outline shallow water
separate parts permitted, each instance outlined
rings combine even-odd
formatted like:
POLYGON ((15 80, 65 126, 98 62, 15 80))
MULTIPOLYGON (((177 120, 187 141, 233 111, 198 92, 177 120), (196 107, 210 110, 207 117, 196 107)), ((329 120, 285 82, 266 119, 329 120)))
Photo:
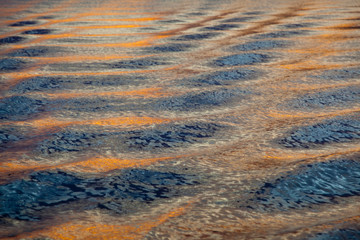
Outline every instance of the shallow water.
POLYGON ((0 75, 0 156, 0 239, 359 239, 360 225, 360 20, 360 1, 267 1, 209 0, 181 1, 159 0, 120 1, 54 0, 10 1, 0 0, 0 75))

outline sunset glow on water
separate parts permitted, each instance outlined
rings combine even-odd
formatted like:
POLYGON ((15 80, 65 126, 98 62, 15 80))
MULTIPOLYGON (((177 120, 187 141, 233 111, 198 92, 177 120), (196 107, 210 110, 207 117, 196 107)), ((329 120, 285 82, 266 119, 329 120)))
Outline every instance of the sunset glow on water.
POLYGON ((360 2, 356 0, 293 1, 181 0, 60 0, 0 0, 0 238, 5 239, 61 240, 74 239, 360 239, 360 2))

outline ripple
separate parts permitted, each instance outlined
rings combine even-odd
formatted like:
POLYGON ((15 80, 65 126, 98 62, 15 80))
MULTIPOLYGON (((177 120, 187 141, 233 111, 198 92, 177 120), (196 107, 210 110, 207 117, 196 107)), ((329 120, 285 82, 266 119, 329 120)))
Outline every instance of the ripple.
POLYGON ((7 55, 14 57, 36 57, 45 55, 52 52, 61 52, 62 49, 59 47, 54 47, 38 46, 34 46, 36 47, 32 47, 17 49, 9 54, 7 55))
POLYGON ((194 46, 190 44, 175 43, 171 43, 169 44, 165 44, 157 46, 146 48, 145 49, 146 51, 151 52, 180 52, 187 51, 194 47, 194 46))
POLYGON ((18 129, 14 128, 2 128, 0 131, 0 150, 1 148, 5 148, 7 147, 9 143, 15 142, 20 140, 24 138, 23 137, 19 132, 18 129))
POLYGON ((65 71, 67 72, 92 70, 96 69, 97 70, 123 69, 148 69, 152 67, 159 66, 169 65, 170 63, 162 59, 158 58, 147 58, 133 59, 127 60, 123 60, 115 62, 96 62, 80 63, 74 62, 76 63, 71 63, 53 64, 48 66, 54 71, 65 71))
POLYGON ((311 32, 308 30, 293 30, 291 31, 279 31, 267 33, 257 35, 252 38, 257 39, 274 38, 291 38, 297 36, 301 36, 309 34, 311 32))
POLYGON ((221 24, 212 26, 208 27, 205 27, 200 30, 208 31, 210 30, 217 31, 221 31, 228 30, 236 28, 238 28, 241 26, 237 24, 221 24))
POLYGON ((241 51, 246 51, 265 50, 272 50, 272 49, 288 47, 290 44, 290 42, 289 41, 279 40, 264 40, 262 41, 258 41, 248 42, 244 44, 238 45, 231 47, 232 50, 241 51))
POLYGON ((356 86, 350 86, 352 87, 341 88, 330 91, 326 91, 309 94, 307 94, 291 101, 288 105, 294 108, 306 109, 319 108, 331 106, 343 106, 349 107, 348 103, 349 104, 353 103, 354 104, 359 102, 360 98, 360 87, 356 86))
POLYGON ((177 124, 167 124, 159 125, 155 127, 147 129, 130 131, 110 132, 85 132, 68 130, 54 134, 48 139, 39 144, 37 149, 44 154, 50 154, 68 152, 75 152, 94 147, 99 148, 106 145, 116 149, 121 152, 131 152, 140 150, 153 151, 162 149, 183 147, 195 143, 202 142, 207 139, 213 137, 219 132, 229 127, 218 124, 202 122, 196 122, 181 125, 177 124))
POLYGON ((162 128, 146 130, 141 130, 128 132, 128 136, 125 141, 130 149, 145 150, 151 150, 157 148, 171 148, 178 147, 194 143, 199 142, 208 138, 214 137, 218 132, 227 128, 225 125, 216 124, 212 123, 206 123, 201 122, 197 123, 192 123, 181 125, 170 125, 162 128))
POLYGON ((38 21, 30 20, 28 21, 20 21, 9 25, 9 26, 16 27, 25 26, 34 25, 38 23, 38 21))
POLYGON ((322 74, 313 76, 314 78, 318 78, 328 80, 341 80, 359 78, 360 76, 360 68, 346 68, 342 69, 338 69, 324 70, 322 74))
POLYGON ((0 101, 0 119, 15 120, 25 120, 32 116, 36 113, 44 110, 44 107, 46 103, 44 101, 31 98, 22 96, 12 96, 14 97, 9 97, 5 98, 0 101))
POLYGON ((329 240, 327 239, 336 240, 356 240, 360 239, 360 230, 352 229, 337 229, 324 233, 320 233, 313 237, 309 238, 309 240, 329 240))
POLYGON ((26 40, 26 38, 18 36, 11 36, 9 37, 1 38, 0 41, 0 45, 14 43, 16 43, 26 40))
POLYGON ((223 20, 223 22, 229 23, 228 22, 232 23, 230 22, 248 22, 252 20, 254 20, 257 18, 255 17, 234 17, 236 18, 232 18, 223 20))
POLYGON ((350 142, 356 139, 360 139, 360 123, 359 116, 355 115, 356 116, 342 117, 338 117, 313 125, 301 127, 297 130, 293 131, 289 136, 280 140, 279 144, 287 148, 310 148, 325 144, 350 142))
POLYGON ((25 67, 26 63, 25 61, 19 59, 11 58, 5 58, 0 60, 0 72, 11 72, 22 69, 25 67))
POLYGON ((184 85, 197 86, 195 87, 202 86, 212 86, 210 85, 222 86, 234 84, 234 83, 243 81, 252 80, 256 79, 262 75, 261 71, 254 70, 243 68, 239 68, 230 70, 222 71, 218 71, 213 73, 200 75, 201 76, 194 77, 190 79, 185 79, 181 81, 181 84, 184 85))
POLYGON ((333 161, 317 163, 300 167, 299 171, 290 172, 286 175, 277 179, 272 183, 265 183, 256 193, 256 198, 251 200, 255 205, 250 206, 256 208, 258 203, 266 209, 273 209, 286 210, 296 208, 310 207, 314 204, 335 203, 337 198, 344 197, 356 196, 360 195, 360 162, 352 160, 331 160, 333 161))
POLYGON ((199 40, 209 39, 214 37, 219 36, 219 33, 209 32, 207 33, 201 33, 193 34, 183 35, 175 39, 175 40, 182 41, 199 40))
POLYGON ((22 34, 37 35, 46 35, 51 33, 55 31, 52 29, 33 29, 35 30, 30 30, 22 32, 22 34))
POLYGON ((39 92, 49 92, 60 89, 64 90, 69 89, 80 89, 97 90, 101 87, 105 87, 138 86, 146 82, 147 78, 142 76, 109 75, 111 76, 97 76, 75 77, 71 76, 65 77, 45 77, 43 76, 30 78, 23 81, 14 86, 10 91, 18 93, 39 92))
POLYGON ((310 23, 311 22, 307 23, 302 23, 286 24, 278 26, 281 28, 289 29, 293 29, 306 28, 314 26, 314 23, 310 23))
POLYGON ((98 139, 102 137, 109 135, 104 133, 102 134, 90 133, 84 132, 80 132, 68 131, 66 132, 62 132, 54 134, 51 139, 43 141, 37 148, 44 154, 51 154, 59 152, 75 152, 90 147, 94 147, 100 144, 98 139))
POLYGON ((210 91, 206 91, 198 93, 191 93, 184 95, 161 100, 156 104, 157 108, 162 110, 183 111, 189 111, 197 109, 203 109, 208 106, 209 107, 213 107, 220 106, 226 103, 230 103, 232 101, 236 99, 238 100, 243 98, 251 92, 245 90, 239 89, 220 89, 218 90, 210 91))
POLYGON ((140 169, 123 170, 118 176, 99 178, 82 178, 63 172, 38 172, 31 174, 29 180, 18 180, 8 184, 0 186, 0 216, 31 221, 38 220, 41 216, 41 210, 50 208, 59 211, 55 206, 81 200, 86 202, 82 207, 103 208, 115 213, 122 213, 127 210, 124 201, 128 199, 141 202, 144 204, 149 203, 157 199, 174 197, 175 193, 174 190, 175 186, 188 185, 192 185, 197 183, 192 176, 179 174, 168 172, 162 172, 140 169))
POLYGON ((214 64, 218 66, 231 66, 248 65, 252 65, 258 63, 264 63, 269 61, 270 60, 270 56, 269 55, 254 53, 244 53, 242 54, 237 54, 223 57, 219 58, 214 61, 214 64))

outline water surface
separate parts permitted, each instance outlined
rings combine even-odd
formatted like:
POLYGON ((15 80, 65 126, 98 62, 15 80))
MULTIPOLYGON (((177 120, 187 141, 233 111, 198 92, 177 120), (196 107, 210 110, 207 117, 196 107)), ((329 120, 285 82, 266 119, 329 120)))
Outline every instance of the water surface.
POLYGON ((360 81, 360 1, 295 1, 274 0, 270 1, 206 0, 184 1, 156 0, 122 1, 52 0, 10 1, 0 0, 0 92, 0 239, 359 239, 360 223, 360 81))

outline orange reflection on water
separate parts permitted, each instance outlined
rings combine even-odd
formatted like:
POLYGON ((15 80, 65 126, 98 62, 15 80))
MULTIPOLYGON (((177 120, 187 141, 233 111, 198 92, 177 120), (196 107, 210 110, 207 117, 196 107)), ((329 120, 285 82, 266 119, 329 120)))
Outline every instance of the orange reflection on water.
POLYGON ((50 98, 56 99, 60 98, 61 99, 78 98, 85 97, 122 97, 127 96, 138 97, 155 98, 167 96, 172 95, 169 93, 164 91, 163 88, 146 88, 144 89, 134 90, 130 91, 108 92, 86 92, 58 93, 45 93, 44 95, 50 98))
POLYGON ((279 65, 280 68, 284 68, 284 69, 300 71, 312 70, 329 69, 339 68, 343 65, 337 64, 319 64, 315 62, 317 61, 308 60, 304 60, 306 61, 301 61, 289 64, 283 64, 279 65))
POLYGON ((157 124, 171 121, 168 119, 155 118, 147 117, 122 117, 120 118, 112 118, 97 120, 88 121, 84 122, 80 122, 80 124, 87 124, 89 123, 95 125, 106 126, 111 125, 109 126, 116 125, 140 125, 157 124))
POLYGON ((104 18, 98 19, 86 19, 86 21, 102 22, 111 21, 109 22, 115 21, 113 22, 120 21, 137 22, 139 22, 154 21, 163 19, 160 17, 142 17, 140 18, 122 18, 108 19, 104 18))
POLYGON ((345 23, 336 25, 329 27, 323 27, 326 29, 344 30, 353 30, 360 29, 360 23, 356 22, 352 22, 354 23, 345 23))
POLYGON ((34 127, 40 129, 47 129, 57 127, 64 127, 72 125, 88 125, 111 126, 119 126, 123 127, 128 126, 141 126, 145 125, 158 124, 173 121, 169 119, 160 118, 146 117, 139 117, 133 116, 135 117, 119 117, 99 119, 89 120, 67 121, 58 120, 54 118, 50 117, 32 120, 15 122, 12 122, 12 124, 28 126, 34 127))
POLYGON ((164 161, 177 159, 182 157, 186 157, 185 155, 181 155, 182 156, 163 157, 140 159, 122 159, 118 158, 96 157, 90 158, 83 160, 79 160, 72 162, 68 163, 54 164, 39 164, 39 162, 32 160, 26 160, 26 162, 20 161, 16 159, 9 159, 6 161, 0 163, 0 183, 5 182, 10 180, 8 176, 14 176, 14 177, 35 171, 56 170, 58 169, 75 172, 82 173, 106 173, 115 170, 130 168, 144 167, 155 163, 164 161))
MULTIPOLYGON (((102 43, 84 43, 72 44, 74 43, 68 44, 43 44, 43 46, 51 46, 72 47, 103 47, 116 47, 129 48, 133 48, 151 46, 154 41, 164 38, 166 38, 170 35, 157 35, 145 38, 144 39, 132 42, 122 42, 102 43)), ((102 36, 97 34, 96 34, 95 36, 102 36)), ((55 34, 53 38, 57 38, 55 34)), ((82 35, 86 37, 87 34, 82 35)), ((88 36, 92 35, 94 34, 88 34, 90 35, 88 36)))
POLYGON ((27 173, 35 171, 56 170, 60 169, 62 170, 81 173, 106 173, 115 170, 130 168, 144 167, 155 163, 164 161, 177 159, 183 157, 187 157, 184 155, 179 156, 165 157, 152 158, 140 159, 125 159, 115 158, 97 157, 74 161, 75 162, 56 164, 39 164, 39 162, 31 160, 26 160, 26 162, 20 162, 15 159, 9 159, 6 161, 0 163, 0 183, 5 182, 9 180, 9 176, 15 176, 23 175, 27 173))
POLYGON ((322 57, 327 56, 333 55, 337 54, 341 52, 340 50, 336 50, 331 48, 328 47, 330 46, 322 46, 320 45, 316 48, 308 48, 294 49, 286 50, 290 53, 308 54, 314 54, 313 57, 318 55, 322 57))
POLYGON ((90 26, 78 26, 75 28, 81 29, 79 30, 84 29, 98 29, 96 28, 102 29, 106 29, 111 28, 109 29, 116 28, 133 28, 146 27, 146 25, 138 25, 134 24, 131 24, 127 25, 106 25, 90 26))
POLYGON ((129 168, 134 168, 139 167, 148 166, 157 162, 175 159, 182 156, 177 156, 175 157, 162 157, 158 158, 138 159, 129 159, 107 158, 102 158, 100 157, 87 159, 87 160, 71 163, 58 166, 55 168, 60 168, 64 170, 78 172, 83 172, 98 173, 107 172, 118 169, 129 168))
POLYGON ((29 170, 45 169, 50 167, 50 165, 42 164, 37 163, 39 162, 29 160, 28 159, 26 163, 18 163, 14 162, 17 160, 7 160, 9 161, 0 163, 0 175, 8 175, 18 172, 25 172, 29 170))
MULTIPOLYGON (((152 217, 145 216, 139 219, 143 219, 131 224, 110 224, 106 223, 106 218, 105 216, 100 219, 96 215, 92 217, 87 222, 79 221, 69 222, 54 226, 49 227, 49 228, 24 235, 21 237, 29 237, 31 238, 40 236, 44 236, 59 240, 69 240, 78 239, 95 240, 105 239, 109 240, 126 239, 141 239, 154 228, 164 223, 172 218, 175 218, 184 214, 193 206, 194 200, 190 200, 183 206, 173 208, 169 212, 152 217)), ((111 222, 117 222, 114 218, 111 222)))
POLYGON ((100 55, 95 56, 87 55, 82 56, 78 56, 74 55, 76 56, 68 56, 48 57, 31 57, 31 59, 35 59, 40 61, 44 63, 51 63, 70 62, 98 60, 111 60, 129 58, 134 58, 130 56, 111 55, 99 56, 100 55))

